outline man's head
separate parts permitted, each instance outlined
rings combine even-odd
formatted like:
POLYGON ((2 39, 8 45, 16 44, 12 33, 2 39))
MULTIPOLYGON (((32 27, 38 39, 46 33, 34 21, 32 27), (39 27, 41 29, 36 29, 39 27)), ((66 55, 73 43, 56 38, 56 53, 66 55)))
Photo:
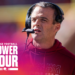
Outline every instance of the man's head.
POLYGON ((37 3, 33 8, 31 14, 31 28, 34 29, 35 33, 32 34, 33 39, 36 40, 46 41, 50 39, 54 39, 55 37, 56 32, 60 29, 60 23, 62 22, 58 22, 56 19, 56 17, 59 17, 56 15, 59 15, 60 17, 59 18, 61 18, 61 16, 60 12, 58 11, 54 5, 47 2, 39 2, 41 3, 37 3))
POLYGON ((33 4, 29 9, 27 13, 25 24, 25 29, 31 28, 31 17, 30 17, 32 12, 36 6, 40 6, 44 8, 50 7, 51 8, 55 10, 54 15, 54 19, 53 23, 57 22, 61 23, 63 21, 64 17, 63 16, 64 14, 61 8, 55 4, 54 3, 46 2, 38 2, 40 3, 33 4))
POLYGON ((38 2, 40 3, 36 3, 32 9, 31 14, 32 12, 33 11, 35 7, 39 6, 43 8, 49 8, 47 7, 54 9, 54 17, 53 15, 54 18, 53 23, 59 22, 60 24, 64 19, 63 14, 64 16, 64 14, 61 8, 55 4, 48 2, 38 2))

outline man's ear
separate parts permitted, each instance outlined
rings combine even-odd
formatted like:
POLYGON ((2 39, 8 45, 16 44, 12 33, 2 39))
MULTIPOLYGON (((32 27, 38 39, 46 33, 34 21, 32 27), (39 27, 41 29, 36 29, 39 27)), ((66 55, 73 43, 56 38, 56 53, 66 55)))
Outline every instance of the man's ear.
POLYGON ((55 27, 56 33, 60 28, 60 23, 56 23, 55 27))

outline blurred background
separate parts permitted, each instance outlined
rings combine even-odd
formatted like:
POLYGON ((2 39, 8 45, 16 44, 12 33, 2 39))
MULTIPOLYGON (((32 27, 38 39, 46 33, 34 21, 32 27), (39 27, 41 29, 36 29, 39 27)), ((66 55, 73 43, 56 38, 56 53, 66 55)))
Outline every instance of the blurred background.
MULTIPOLYGON (((23 32, 22 31, 22 30, 25 26, 25 22, 27 11, 31 5, 35 3, 41 1, 39 0, 0 0, 0 43, 3 42, 8 42, 6 43, 11 42, 11 43, 15 42, 15 43, 17 42, 19 46, 22 46, 25 42, 26 37, 25 34, 27 33, 23 32)), ((75 0, 43 0, 46 1, 56 3, 57 5, 61 7, 64 12, 65 15, 64 16, 65 18, 61 25, 61 28, 59 32, 57 33, 56 38, 57 39, 62 42, 63 47, 64 46, 70 51, 74 54, 75 54, 75 0)))

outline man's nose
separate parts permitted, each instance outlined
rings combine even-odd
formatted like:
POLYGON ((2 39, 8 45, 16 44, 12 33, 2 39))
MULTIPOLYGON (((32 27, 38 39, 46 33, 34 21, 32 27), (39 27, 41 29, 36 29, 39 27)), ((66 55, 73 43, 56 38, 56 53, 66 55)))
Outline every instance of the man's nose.
POLYGON ((38 19, 34 22, 33 23, 33 27, 36 26, 40 26, 41 24, 40 20, 38 19))

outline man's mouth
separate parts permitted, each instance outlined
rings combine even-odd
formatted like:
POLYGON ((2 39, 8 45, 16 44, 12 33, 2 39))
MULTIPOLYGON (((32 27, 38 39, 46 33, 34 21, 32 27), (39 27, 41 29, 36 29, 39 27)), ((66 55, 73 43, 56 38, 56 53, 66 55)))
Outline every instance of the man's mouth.
POLYGON ((35 34, 36 33, 40 33, 42 31, 39 29, 34 29, 35 34))

